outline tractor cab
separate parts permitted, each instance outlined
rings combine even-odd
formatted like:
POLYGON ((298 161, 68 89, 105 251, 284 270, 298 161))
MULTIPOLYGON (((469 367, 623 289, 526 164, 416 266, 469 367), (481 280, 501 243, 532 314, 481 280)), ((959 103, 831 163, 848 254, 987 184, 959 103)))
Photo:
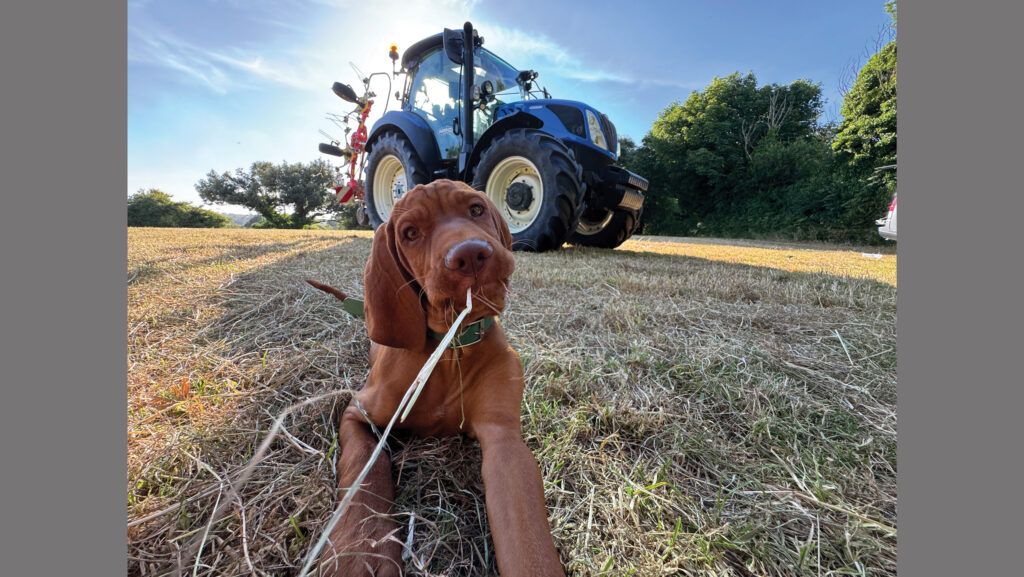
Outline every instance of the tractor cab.
MULTIPOLYGON (((403 54, 402 65, 408 72, 402 104, 403 109, 419 116, 427 122, 435 136, 441 158, 445 160, 455 160, 464 147, 461 132, 461 114, 464 109, 464 85, 461 63, 453 62, 444 48, 444 34, 438 34, 413 45, 403 54)), ((474 50, 474 88, 469 96, 477 105, 472 107, 474 141, 478 140, 494 122, 496 111, 501 105, 529 98, 526 86, 517 80, 521 73, 502 59, 486 49, 478 46, 474 50)))

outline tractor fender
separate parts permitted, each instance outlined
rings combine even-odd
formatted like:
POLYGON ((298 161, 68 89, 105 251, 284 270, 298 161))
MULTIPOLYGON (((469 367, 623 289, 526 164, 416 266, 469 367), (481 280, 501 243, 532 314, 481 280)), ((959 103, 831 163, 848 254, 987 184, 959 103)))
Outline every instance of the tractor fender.
POLYGON ((465 182, 473 182, 473 172, 481 155, 490 145, 493 140, 512 129, 519 128, 530 128, 539 129, 544 126, 544 122, 535 115, 522 111, 518 111, 497 121, 486 130, 476 142, 470 156, 464 177, 465 182))
POLYGON ((387 132, 395 132, 402 135, 408 139, 417 155, 423 163, 428 173, 432 173, 440 167, 440 155, 433 134, 425 120, 413 113, 404 111, 388 111, 375 124, 367 140, 365 151, 370 152, 375 142, 376 137, 387 132))

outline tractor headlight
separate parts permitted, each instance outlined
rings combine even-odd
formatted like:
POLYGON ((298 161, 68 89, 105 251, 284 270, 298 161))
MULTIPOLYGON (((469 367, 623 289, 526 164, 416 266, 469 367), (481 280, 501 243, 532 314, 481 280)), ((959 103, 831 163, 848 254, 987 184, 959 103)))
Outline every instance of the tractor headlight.
POLYGON ((585 111, 590 138, 595 145, 607 150, 609 150, 608 144, 603 133, 601 126, 596 116, 590 109, 585 111))

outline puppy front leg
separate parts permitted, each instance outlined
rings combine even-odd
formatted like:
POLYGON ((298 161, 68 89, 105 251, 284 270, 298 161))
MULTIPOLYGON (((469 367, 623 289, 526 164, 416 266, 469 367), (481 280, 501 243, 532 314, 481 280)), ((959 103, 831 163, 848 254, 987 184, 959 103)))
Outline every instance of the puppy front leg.
MULTIPOLYGON (((386 452, 382 452, 370 470, 361 487, 330 535, 329 542, 321 554, 323 575, 336 576, 398 577, 401 573, 401 547, 394 532, 398 525, 389 517, 383 516, 390 512, 394 494, 390 459, 386 452)), ((339 488, 343 491, 352 485, 368 461, 378 441, 353 400, 343 413, 339 430, 340 455, 337 460, 337 475, 339 488)))
POLYGON ((482 474, 485 486, 485 501, 499 568, 502 577, 564 577, 564 572, 553 542, 546 512, 542 480, 536 460, 521 438, 518 428, 493 426, 481 428, 477 435, 481 445, 483 457, 482 474))

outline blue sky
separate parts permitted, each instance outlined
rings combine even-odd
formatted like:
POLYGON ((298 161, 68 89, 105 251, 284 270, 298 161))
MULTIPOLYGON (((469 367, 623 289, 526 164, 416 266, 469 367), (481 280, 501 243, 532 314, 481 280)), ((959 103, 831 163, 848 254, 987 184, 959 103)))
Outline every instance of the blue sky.
MULTIPOLYGON (((127 3, 127 192, 157 187, 181 201, 203 204, 193 186, 212 169, 221 172, 249 167, 254 161, 305 162, 324 157, 317 150, 321 129, 342 136, 324 116, 329 112, 348 112, 350 107, 330 92, 333 81, 358 85, 350 60, 366 74, 391 69, 387 46, 396 42, 400 52, 419 39, 471 20, 485 40, 485 46, 518 68, 540 71, 539 80, 555 97, 584 101, 609 115, 620 133, 639 142, 665 107, 708 85, 715 76, 752 71, 760 83, 789 83, 801 77, 822 84, 826 119, 839 119, 840 82, 849 67, 865 63, 890 19, 881 0, 665 2, 581 2, 465 0, 366 0, 179 0, 175 2, 140 0, 127 3)), ((218 206, 219 211, 249 212, 239 208, 218 206)), ((376 91, 383 96, 386 82, 376 91)))

